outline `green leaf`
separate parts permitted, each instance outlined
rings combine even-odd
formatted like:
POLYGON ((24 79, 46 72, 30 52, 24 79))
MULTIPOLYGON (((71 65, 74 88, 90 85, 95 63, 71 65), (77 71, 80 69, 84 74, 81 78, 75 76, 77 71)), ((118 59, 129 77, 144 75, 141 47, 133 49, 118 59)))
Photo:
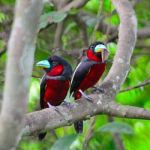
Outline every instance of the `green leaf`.
POLYGON ((79 11, 80 10, 74 8, 70 10, 69 13, 70 15, 74 15, 78 13, 79 11))
POLYGON ((73 135, 68 135, 61 138, 57 140, 51 148, 51 150, 61 150, 59 149, 64 150, 69 150, 69 149, 71 145, 75 140, 77 137, 77 135, 75 134, 71 134, 73 135))
POLYGON ((106 12, 110 12, 111 10, 111 1, 109 0, 104 0, 103 4, 104 3, 103 5, 104 9, 106 12))
POLYGON ((67 14, 68 13, 62 12, 52 12, 51 16, 54 23, 58 23, 62 21, 66 18, 67 14))
POLYGON ((97 13, 97 11, 99 7, 99 1, 97 0, 92 0, 88 1, 89 2, 85 5, 85 9, 88 11, 92 12, 93 13, 97 13))
POLYGON ((43 14, 40 18, 40 23, 39 28, 41 29, 46 27, 49 21, 50 22, 58 23, 62 21, 66 18, 67 14, 68 13, 62 12, 58 12, 54 11, 52 12, 43 14))
POLYGON ((77 26, 75 22, 72 22, 65 28, 64 33, 65 34, 66 34, 73 28, 77 26))
POLYGON ((100 128, 99 131, 101 132, 105 132, 118 133, 129 134, 133 134, 134 133, 132 128, 129 124, 125 123, 117 122, 111 122, 113 123, 108 123, 100 128))
POLYGON ((0 23, 2 23, 7 20, 8 20, 8 16, 4 13, 0 11, 0 23))

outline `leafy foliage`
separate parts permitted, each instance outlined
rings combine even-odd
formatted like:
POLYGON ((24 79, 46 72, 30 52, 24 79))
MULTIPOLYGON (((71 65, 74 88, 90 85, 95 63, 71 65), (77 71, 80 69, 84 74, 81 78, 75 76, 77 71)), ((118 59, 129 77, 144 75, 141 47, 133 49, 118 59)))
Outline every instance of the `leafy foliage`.
POLYGON ((46 13, 41 16, 40 21, 39 29, 45 28, 48 24, 51 19, 51 22, 58 23, 62 21, 66 18, 67 14, 68 13, 62 12, 58 12, 54 11, 52 12, 46 13))
MULTIPOLYGON (((103 0, 102 12, 100 18, 97 18, 97 14, 99 7, 99 0, 91 0, 81 9, 73 9, 68 12, 70 13, 59 12, 54 5, 50 3, 46 3, 40 19, 39 28, 40 31, 37 38, 35 57, 35 63, 40 60, 47 58, 50 55, 60 55, 70 62, 73 68, 76 66, 79 56, 73 53, 73 56, 68 54, 73 51, 76 52, 82 48, 88 47, 83 40, 83 27, 86 31, 88 40, 90 40, 91 35, 92 35, 97 21, 102 21, 111 26, 118 26, 120 21, 116 11, 111 1, 112 0, 103 0), (61 37, 62 43, 62 49, 58 50, 54 46, 56 29, 56 25, 64 20, 63 32, 61 37), (78 14, 87 27, 78 24, 75 18, 78 14), (49 21, 53 23, 49 27, 49 21)), ((150 122, 142 120, 126 119, 114 118, 114 123, 109 123, 107 116, 103 115, 96 116, 96 122, 93 128, 93 133, 88 143, 88 149, 93 150, 97 149, 116 150, 115 144, 112 135, 114 133, 120 133, 123 141, 123 144, 126 150, 134 150, 136 145, 136 150, 145 150, 150 149, 150 143, 149 139, 150 135, 150 122)), ((83 144, 89 128, 91 129, 89 120, 84 121, 84 133, 78 136, 73 134, 74 130, 72 126, 57 129, 48 133, 45 139, 41 142, 38 141, 36 135, 33 137, 26 137, 22 139, 18 147, 18 150, 40 150, 44 149, 47 150, 51 149, 53 150, 62 149, 69 150, 67 149, 79 150, 83 149, 83 144)), ((124 84, 122 89, 139 84, 145 80, 150 78, 150 56, 149 49, 144 46, 150 47, 150 38, 144 39, 146 38, 137 40, 137 44, 144 45, 141 47, 136 47, 134 51, 131 63, 130 71, 124 84)), ((150 109, 150 95, 149 97, 150 86, 146 86, 141 88, 135 89, 122 93, 118 93, 116 97, 116 102, 126 105, 132 105, 150 109)), ((7 44, 8 37, 13 19, 12 6, 13 8, 16 0, 0 0, 1 7, 0 16, 0 53, 4 50, 7 44)), ((134 5, 134 7, 138 21, 138 29, 148 28, 150 25, 150 10, 149 12, 150 4, 148 0, 146 1, 142 1, 134 5)), ((28 111, 30 112, 38 109, 39 101, 39 88, 40 80, 32 76, 30 83, 30 92, 28 104, 28 111)), ((1 100, 4 85, 5 73, 4 67, 7 61, 7 53, 4 53, 0 58, 0 98, 1 100)), ((108 72, 117 48, 116 40, 115 40, 107 44, 110 53, 108 65, 106 73, 108 72)), ((103 34, 101 30, 97 30, 96 33, 96 40, 106 41, 111 35, 103 34)), ((41 77, 44 73, 34 66, 33 69, 33 76, 41 77)), ((66 100, 69 100, 68 96, 66 100)), ((107 31, 109 31, 108 27, 107 31)))
POLYGON ((120 133, 127 134, 133 134, 133 130, 131 126, 126 123, 116 122, 110 122, 112 123, 108 123, 104 125, 101 127, 100 127, 99 131, 102 132, 118 133, 119 133, 122 134, 120 133))
POLYGON ((77 137, 77 135, 73 134, 72 135, 68 135, 63 137, 63 138, 58 139, 51 148, 51 150, 59 150, 61 148, 63 150, 69 150, 72 143, 74 142, 77 137))

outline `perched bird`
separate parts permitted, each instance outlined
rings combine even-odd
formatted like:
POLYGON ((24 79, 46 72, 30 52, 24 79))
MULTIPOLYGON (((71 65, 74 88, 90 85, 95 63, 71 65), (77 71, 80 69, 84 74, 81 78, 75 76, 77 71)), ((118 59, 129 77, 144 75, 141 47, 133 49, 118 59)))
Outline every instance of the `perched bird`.
MULTIPOLYGON (((79 63, 74 72, 71 81, 70 94, 72 94, 75 99, 75 100, 79 99, 83 96, 84 97, 88 100, 91 100, 91 98, 87 96, 84 92, 84 91, 93 86, 97 83, 100 78, 105 70, 106 62, 106 61, 108 57, 108 51, 104 43, 102 42, 96 42, 92 44, 91 44, 87 50, 86 51, 86 56, 82 58, 81 62, 79 63)), ((79 121, 74 123, 74 126, 77 133, 82 133, 83 129, 83 121, 79 121)))
MULTIPOLYGON (((38 66, 43 68, 45 72, 44 76, 42 78, 40 86, 40 103, 41 109, 48 108, 49 108, 60 105, 64 100, 67 94, 70 84, 71 77, 72 73, 72 69, 70 65, 62 58, 57 56, 53 56, 45 60, 41 61, 36 64, 38 66)), ((46 133, 47 132, 44 132, 39 134, 39 139, 41 140, 45 137, 46 133)))

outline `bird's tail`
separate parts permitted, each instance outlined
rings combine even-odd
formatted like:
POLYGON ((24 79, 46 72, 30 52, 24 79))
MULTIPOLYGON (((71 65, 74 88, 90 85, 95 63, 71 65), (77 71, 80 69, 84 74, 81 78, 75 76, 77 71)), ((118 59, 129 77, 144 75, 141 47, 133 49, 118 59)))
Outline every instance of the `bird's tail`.
POLYGON ((83 131, 83 121, 78 121, 74 123, 74 127, 76 131, 76 133, 82 133, 83 131))
POLYGON ((45 132, 41 132, 38 136, 39 140, 43 140, 45 137, 47 133, 45 132))

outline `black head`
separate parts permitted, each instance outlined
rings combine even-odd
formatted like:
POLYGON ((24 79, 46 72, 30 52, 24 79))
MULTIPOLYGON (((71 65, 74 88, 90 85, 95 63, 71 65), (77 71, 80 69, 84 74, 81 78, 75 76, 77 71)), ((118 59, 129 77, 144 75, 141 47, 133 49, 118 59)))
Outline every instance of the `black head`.
POLYGON ((58 56, 55 55, 50 57, 46 60, 43 60, 37 63, 36 65, 41 67, 47 72, 49 72, 51 69, 59 64, 63 65, 64 69, 64 70, 63 74, 67 75, 71 77, 72 73, 72 68, 68 62, 62 58, 58 56))
POLYGON ((102 59, 102 61, 103 63, 106 59, 107 60, 109 52, 108 51, 106 45, 102 42, 98 41, 93 43, 89 46, 90 51, 91 49, 93 53, 98 57, 102 59))
POLYGON ((97 41, 93 43, 89 46, 89 49, 93 50, 94 53, 94 51, 96 46, 99 45, 104 45, 106 48, 106 46, 103 42, 97 41))

